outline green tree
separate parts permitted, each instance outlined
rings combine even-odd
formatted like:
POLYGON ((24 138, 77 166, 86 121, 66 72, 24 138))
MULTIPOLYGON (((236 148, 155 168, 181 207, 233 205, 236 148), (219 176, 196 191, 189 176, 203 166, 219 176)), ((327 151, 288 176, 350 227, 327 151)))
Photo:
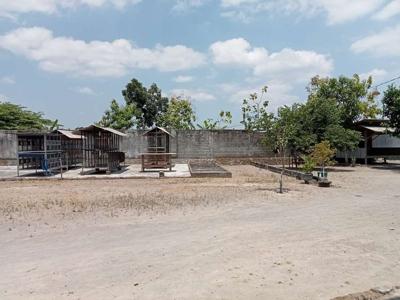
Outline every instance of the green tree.
POLYGON ((54 121, 44 118, 42 113, 38 112, 33 112, 29 110, 22 106, 8 102, 0 102, 0 129, 7 130, 44 130, 57 129, 51 127, 59 126, 58 121, 54 121))
POLYGON ((136 116, 137 120, 137 126, 143 128, 152 126, 156 123, 160 116, 166 112, 168 107, 168 98, 162 96, 161 89, 160 90, 154 82, 148 89, 141 84, 137 79, 132 79, 126 86, 126 88, 122 92, 127 105, 131 105, 135 107, 138 112, 136 116))
POLYGON ((394 129, 393 135, 400 136, 400 87, 396 87, 395 85, 390 85, 385 92, 382 100, 383 106, 383 116, 388 118, 388 126, 394 129))
POLYGON ((158 126, 163 126, 169 128, 178 129, 182 129, 186 130, 189 129, 195 129, 193 124, 196 120, 196 116, 191 103, 189 100, 180 98, 172 98, 165 113, 160 116, 157 122, 158 126))
POLYGON ((119 105, 115 99, 112 99, 109 110, 106 110, 102 118, 98 123, 100 126, 113 128, 119 130, 126 130, 135 126, 136 121, 135 117, 136 117, 138 113, 136 107, 131 104, 125 105, 119 105))
POLYGON ((228 125, 232 123, 232 114, 228 111, 221 111, 219 114, 219 118, 216 120, 209 118, 205 120, 201 124, 197 124, 198 128, 202 129, 213 130, 222 129, 226 129, 228 125))
POLYGON ((339 114, 341 123, 345 128, 352 128, 354 122, 364 117, 374 118, 380 112, 374 98, 374 93, 369 92, 372 84, 372 78, 370 77, 366 80, 361 80, 359 76, 356 73, 352 78, 341 76, 337 78, 321 78, 317 76, 311 79, 310 84, 307 89, 309 93, 309 99, 317 98, 327 101, 334 101, 339 110, 339 114))
POLYGON ((280 159, 280 163, 282 166, 279 182, 279 192, 283 194, 283 177, 285 166, 285 162, 287 158, 287 153, 288 149, 289 141, 294 131, 294 127, 292 122, 286 122, 287 120, 278 116, 278 118, 274 118, 271 122, 269 127, 266 130, 266 132, 262 142, 268 149, 274 151, 280 159))
POLYGON ((260 95, 256 93, 250 94, 248 98, 244 99, 242 105, 242 111, 243 119, 241 123, 243 124, 246 130, 250 130, 259 131, 265 130, 271 126, 271 122, 273 118, 273 114, 268 112, 267 110, 269 103, 265 98, 266 98, 268 87, 264 86, 261 91, 260 95))

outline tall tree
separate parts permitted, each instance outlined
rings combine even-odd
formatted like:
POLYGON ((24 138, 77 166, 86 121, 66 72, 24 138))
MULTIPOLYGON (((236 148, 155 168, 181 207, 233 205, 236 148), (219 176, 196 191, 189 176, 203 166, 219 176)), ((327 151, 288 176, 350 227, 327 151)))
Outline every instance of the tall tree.
POLYGON ((195 129, 193 124, 196 120, 196 116, 191 103, 189 100, 177 97, 179 98, 172 98, 169 103, 168 107, 165 113, 160 116, 157 122, 158 125, 163 126, 168 128, 179 129, 185 129, 183 130, 191 129, 195 129))
POLYGON ((394 129, 393 135, 400 136, 400 87, 396 87, 395 85, 390 85, 385 92, 382 100, 383 106, 383 116, 388 118, 388 126, 394 129))
POLYGON ((119 105, 115 99, 112 99, 109 110, 106 110, 102 118, 98 123, 101 126, 113 128, 119 130, 125 130, 133 127, 137 121, 135 118, 138 113, 136 107, 131 104, 123 105, 119 105))
POLYGON ((267 86, 264 86, 261 91, 261 94, 254 93, 249 95, 249 97, 243 100, 242 109, 243 119, 241 123, 243 124, 246 130, 253 130, 257 131, 264 130, 268 129, 271 125, 273 114, 268 112, 267 110, 269 103, 266 99, 268 88, 267 86))
POLYGON ((315 98, 322 99, 326 101, 334 101, 339 110, 341 124, 346 128, 352 128, 354 122, 363 117, 374 117, 380 112, 374 98, 374 94, 369 92, 372 84, 372 78, 370 77, 366 80, 361 80, 359 76, 356 74, 352 78, 341 76, 337 78, 321 78, 317 76, 311 79, 310 85, 308 86, 309 98, 315 98))
POLYGON ((8 102, 0 102, 0 129, 9 130, 35 130, 54 129, 59 126, 58 121, 54 121, 44 118, 42 113, 38 112, 33 112, 29 110, 22 106, 8 102))
POLYGON ((138 121, 137 123, 139 127, 143 128, 152 126, 156 123, 160 116, 166 112, 168 105, 168 98, 162 96, 161 91, 154 82, 148 89, 141 84, 137 79, 132 79, 126 86, 126 87, 122 92, 127 105, 133 105, 139 111, 136 117, 138 121))

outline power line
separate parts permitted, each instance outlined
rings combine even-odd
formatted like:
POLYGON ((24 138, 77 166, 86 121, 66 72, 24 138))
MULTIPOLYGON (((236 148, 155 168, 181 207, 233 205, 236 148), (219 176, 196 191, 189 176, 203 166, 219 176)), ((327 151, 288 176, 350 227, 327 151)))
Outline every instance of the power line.
POLYGON ((380 86, 387 84, 396 80, 400 79, 400 76, 399 76, 395 78, 394 78, 379 84, 374 86, 375 90, 376 89, 380 86))

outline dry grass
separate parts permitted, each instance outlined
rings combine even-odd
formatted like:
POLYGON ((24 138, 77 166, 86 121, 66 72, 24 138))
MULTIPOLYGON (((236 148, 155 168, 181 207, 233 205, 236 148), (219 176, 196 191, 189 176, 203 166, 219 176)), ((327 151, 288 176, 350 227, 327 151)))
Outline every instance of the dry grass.
POLYGON ((109 216, 116 216, 128 212, 132 212, 138 215, 145 214, 163 214, 174 209, 183 210, 201 206, 213 205, 218 206, 226 202, 243 201, 253 193, 272 192, 277 186, 277 178, 269 172, 249 166, 228 167, 233 174, 233 178, 215 178, 146 180, 78 181, 70 181, 56 182, 42 181, 3 183, 4 192, 0 196, 0 220, 28 219, 47 216, 64 217, 80 214, 103 214, 109 216))

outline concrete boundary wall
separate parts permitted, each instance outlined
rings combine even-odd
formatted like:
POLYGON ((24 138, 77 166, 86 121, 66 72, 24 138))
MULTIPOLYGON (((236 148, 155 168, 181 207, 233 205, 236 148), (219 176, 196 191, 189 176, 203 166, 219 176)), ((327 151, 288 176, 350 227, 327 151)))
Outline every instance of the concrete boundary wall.
MULTIPOLYGON (((268 157, 272 155, 266 151, 261 141, 265 133, 259 132, 250 132, 243 130, 183 130, 173 132, 173 136, 170 141, 170 151, 178 155, 174 158, 181 160, 196 159, 241 158, 268 157)), ((128 131, 128 136, 122 140, 121 150, 125 152, 127 160, 138 159, 140 153, 146 152, 147 141, 143 134, 146 131, 140 130, 128 131)), ((0 164, 15 164, 16 160, 17 146, 17 138, 15 132, 5 131, 0 131, 0 164)))

